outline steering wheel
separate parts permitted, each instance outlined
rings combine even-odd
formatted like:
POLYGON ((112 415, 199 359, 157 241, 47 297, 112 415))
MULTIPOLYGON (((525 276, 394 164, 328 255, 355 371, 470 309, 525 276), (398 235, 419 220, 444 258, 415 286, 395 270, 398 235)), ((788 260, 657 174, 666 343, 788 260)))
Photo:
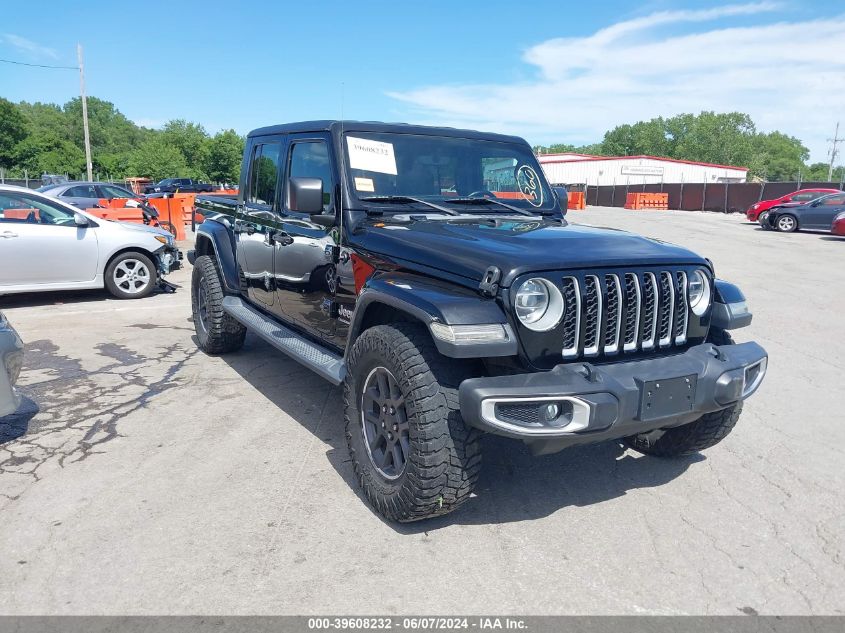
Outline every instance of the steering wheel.
POLYGON ((494 193, 488 190, 479 190, 473 192, 468 195, 469 198, 494 198, 496 197, 494 193))

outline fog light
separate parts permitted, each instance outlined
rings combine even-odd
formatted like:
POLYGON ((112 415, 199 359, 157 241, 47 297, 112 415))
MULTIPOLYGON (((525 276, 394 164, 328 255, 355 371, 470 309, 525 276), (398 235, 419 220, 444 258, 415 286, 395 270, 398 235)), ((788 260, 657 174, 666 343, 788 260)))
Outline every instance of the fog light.
POLYGON ((550 422, 556 419, 560 412, 560 406, 556 403, 549 403, 542 407, 541 416, 545 422, 550 422))
POLYGON ((758 388, 764 377, 767 369, 767 357, 756 363, 746 368, 744 374, 744 380, 742 396, 744 398, 748 397, 758 388))

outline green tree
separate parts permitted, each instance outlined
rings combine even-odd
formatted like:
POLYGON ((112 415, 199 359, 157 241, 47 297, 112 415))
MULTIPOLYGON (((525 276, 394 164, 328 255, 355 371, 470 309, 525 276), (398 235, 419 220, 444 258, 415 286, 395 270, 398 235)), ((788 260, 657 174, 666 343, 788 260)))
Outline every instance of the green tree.
POLYGON ((187 167, 187 172, 175 175, 203 179, 209 177, 204 172, 204 167, 206 163, 208 150, 208 136, 202 125, 189 122, 183 119, 175 119, 166 123, 161 133, 166 142, 177 149, 183 154, 187 167))
POLYGON ((703 112, 684 123, 684 133, 680 138, 674 137, 673 158, 699 161, 730 165, 745 166, 750 163, 753 153, 753 141, 756 134, 755 126, 749 115, 737 112, 726 113, 703 112))
POLYGON ((239 183, 241 163, 244 149, 244 139, 232 129, 218 133, 207 142, 207 151, 204 169, 207 176, 213 182, 239 183))
POLYGON ((85 159, 84 152, 70 141, 60 138, 50 131, 38 131, 25 139, 18 144, 15 151, 15 161, 18 169, 28 171, 31 177, 45 173, 62 174, 66 173, 74 177, 80 174, 85 168, 85 159))
MULTIPOLYGON (((800 173, 806 171, 805 161, 809 158, 809 151, 798 139, 779 132, 773 132, 766 134, 756 134, 753 140, 752 156, 746 165, 749 167, 751 176, 771 181, 780 181, 797 180, 800 173)), ((801 179, 807 180, 806 176, 801 179)))
POLYGON ((656 118, 649 121, 639 122, 632 125, 621 125, 606 133, 602 142, 600 150, 602 155, 621 156, 639 155, 644 154, 662 156, 668 156, 672 153, 672 149, 666 127, 666 121, 661 118, 656 118))
POLYGON ((169 177, 177 177, 185 174, 187 167, 184 155, 179 150, 168 143, 163 136, 159 135, 144 142, 129 154, 127 164, 127 172, 135 175, 150 178, 156 181, 169 177))
POLYGON ((18 144, 26 138, 29 132, 26 119, 15 104, 0 97, 0 167, 9 168, 15 164, 15 155, 18 144))
MULTIPOLYGON (((802 172, 802 181, 827 182, 829 173, 829 163, 817 162, 806 167, 802 172)), ((832 182, 842 182, 845 177, 845 166, 840 165, 834 167, 832 175, 832 182)))

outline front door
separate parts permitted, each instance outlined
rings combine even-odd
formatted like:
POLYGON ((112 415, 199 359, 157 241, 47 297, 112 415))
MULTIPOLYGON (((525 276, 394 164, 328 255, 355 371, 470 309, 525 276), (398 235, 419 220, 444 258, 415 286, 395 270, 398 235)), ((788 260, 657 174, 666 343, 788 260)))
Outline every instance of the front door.
POLYGON ((272 233, 278 226, 278 191, 280 178, 283 141, 282 137, 258 137, 253 140, 246 182, 247 186, 235 225, 235 233, 237 237, 237 257, 241 278, 247 285, 249 297, 263 307, 272 308, 275 302, 274 257, 275 247, 271 239, 272 233))
POLYGON ((60 205, 26 193, 2 192, 0 196, 0 286, 24 286, 53 284, 65 286, 94 281, 97 272, 98 260, 98 246, 95 227, 79 227, 75 222, 74 212, 60 205))
MULTIPOLYGON (((278 286, 277 299, 281 311, 299 326, 315 335, 330 339, 335 329, 337 308, 333 303, 336 288, 333 255, 338 238, 338 227, 316 224, 308 215, 291 211, 288 187, 284 186, 282 230, 294 240, 291 244, 278 247, 275 254, 274 270, 278 286)), ((288 165, 285 183, 292 177, 319 178, 323 183, 323 214, 337 216, 335 201, 335 177, 327 135, 299 135, 291 138, 288 150, 288 165)))

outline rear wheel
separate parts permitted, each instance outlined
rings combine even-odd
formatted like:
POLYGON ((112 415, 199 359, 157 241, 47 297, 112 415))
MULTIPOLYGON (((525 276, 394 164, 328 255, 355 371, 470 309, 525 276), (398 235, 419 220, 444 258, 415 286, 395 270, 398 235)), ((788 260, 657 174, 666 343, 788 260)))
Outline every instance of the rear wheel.
POLYGON ((464 425, 459 412, 457 386, 468 370, 464 364, 440 356, 425 328, 416 324, 399 323, 392 325, 380 325, 367 330, 357 339, 350 353, 344 389, 346 437, 355 473, 369 501, 380 514, 391 520, 406 522, 429 518, 451 512, 468 499, 479 474, 481 463, 479 432, 464 425))
POLYGON ((786 214, 781 216, 777 218, 775 225, 778 231, 783 232, 793 232, 798 229, 798 225, 797 220, 794 216, 786 214))
POLYGON ((221 354, 238 350, 243 346, 247 328, 223 311, 222 303, 224 296, 221 279, 217 267, 211 257, 204 255, 197 258, 194 264, 191 289, 192 313, 198 344, 203 351, 209 354, 221 354))
MULTIPOLYGON (((624 438, 625 444, 642 453, 654 456, 672 458, 696 453, 711 447, 722 441, 734 429, 742 410, 742 402, 740 401, 730 407, 703 415, 696 420, 678 427, 654 431, 624 438)), ((735 343, 727 331, 713 328, 708 337, 708 342, 718 345, 731 345, 735 343)))

